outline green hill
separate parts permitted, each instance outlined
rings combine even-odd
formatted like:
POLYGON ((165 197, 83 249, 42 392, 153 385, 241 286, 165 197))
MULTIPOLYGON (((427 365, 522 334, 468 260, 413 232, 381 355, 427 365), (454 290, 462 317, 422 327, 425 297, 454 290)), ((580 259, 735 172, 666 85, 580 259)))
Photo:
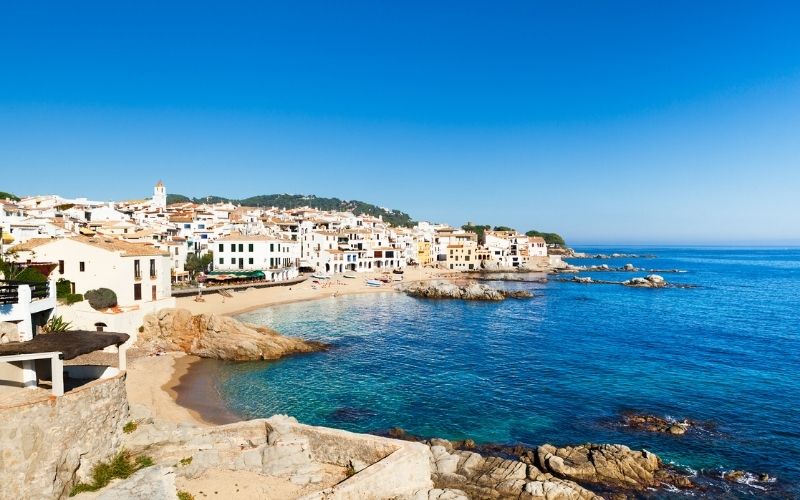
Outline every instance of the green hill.
POLYGON ((332 211, 348 211, 358 215, 382 216, 383 220, 395 226, 411 226, 413 221, 410 215, 402 211, 384 208, 358 200, 344 200, 337 198, 318 197, 314 195, 304 195, 282 194, 260 195, 237 200, 216 196, 208 196, 191 199, 183 195, 175 194, 168 194, 167 203, 177 203, 191 201, 198 203, 207 203, 230 202, 245 206, 262 207, 275 207, 289 209, 307 206, 321 210, 332 211))
POLYGON ((19 197, 13 194, 6 192, 4 192, 0 191, 0 200, 4 200, 9 199, 13 201, 19 201, 20 199, 19 197))

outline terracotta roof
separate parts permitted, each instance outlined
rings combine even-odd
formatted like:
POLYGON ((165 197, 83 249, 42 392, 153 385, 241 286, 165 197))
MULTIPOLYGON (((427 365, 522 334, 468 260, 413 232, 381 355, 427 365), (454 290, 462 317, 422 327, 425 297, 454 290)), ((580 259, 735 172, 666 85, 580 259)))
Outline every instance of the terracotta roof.
MULTIPOLYGON (((113 252, 119 252, 124 256, 165 256, 169 254, 151 245, 142 243, 133 243, 109 237, 89 236, 74 236, 67 239, 113 252)), ((18 251, 29 251, 41 246, 61 240, 54 238, 37 238, 13 248, 18 251)))

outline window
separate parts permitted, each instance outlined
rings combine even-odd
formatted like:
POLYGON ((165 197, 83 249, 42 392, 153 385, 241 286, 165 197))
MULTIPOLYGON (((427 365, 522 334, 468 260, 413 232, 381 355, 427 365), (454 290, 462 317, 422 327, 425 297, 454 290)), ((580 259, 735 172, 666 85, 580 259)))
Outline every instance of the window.
POLYGON ((191 224, 187 223, 186 223, 183 225, 184 229, 189 229, 191 228, 191 224))
POLYGON ((235 244, 231 244, 230 247, 230 251, 232 252, 236 252, 236 246, 235 244))
POLYGON ((219 244, 219 252, 224 252, 224 246, 223 244, 219 244))
POLYGON ((248 250, 249 252, 253 252, 254 250, 254 243, 253 245, 252 243, 248 245, 248 250))
POLYGON ((65 267, 63 259, 58 261, 59 274, 64 274, 64 267, 65 267))
POLYGON ((141 279, 140 261, 137 259, 138 260, 134 260, 134 275, 135 279, 141 279))
POLYGON ((224 264, 224 260, 223 258, 219 258, 219 264, 222 265, 224 264))
POLYGON ((236 264, 236 258, 231 258, 231 264, 236 264))
POLYGON ((270 243, 270 252, 274 252, 274 244, 272 243, 270 243))
POLYGON ((151 299, 152 301, 156 301, 157 299, 157 289, 156 285, 153 285, 151 288, 151 299))
POLYGON ((150 259, 150 274, 149 274, 151 278, 155 278, 156 276, 156 260, 154 259, 150 259))
POLYGON ((201 239, 207 239, 208 237, 208 235, 206 234, 201 234, 201 239))
POLYGON ((254 265, 254 260, 253 258, 249 258, 248 260, 248 264, 252 265, 253 263, 254 265))
POLYGON ((244 250, 244 246, 243 244, 239 244, 238 252, 239 250, 239 252, 243 252, 244 250))
POLYGON ((85 270, 85 262, 79 262, 79 270, 80 272, 84 272, 85 270))
POLYGON ((140 283, 136 283, 135 285, 134 283, 134 300, 141 300, 142 296, 142 292, 141 285, 140 283))

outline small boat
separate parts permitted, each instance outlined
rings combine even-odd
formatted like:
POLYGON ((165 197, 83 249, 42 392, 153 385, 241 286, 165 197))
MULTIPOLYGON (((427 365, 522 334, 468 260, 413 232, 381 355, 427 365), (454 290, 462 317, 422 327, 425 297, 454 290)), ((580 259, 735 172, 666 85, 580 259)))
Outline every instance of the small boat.
POLYGON ((382 286, 382 283, 380 281, 372 279, 368 280, 366 280, 366 284, 369 286, 374 287, 378 287, 382 286))
POLYGON ((344 278, 353 279, 357 277, 354 273, 347 273, 343 275, 344 278))
POLYGON ((395 269, 392 271, 394 274, 401 275, 405 272, 401 269, 395 269))
POLYGON ((315 278, 323 280, 326 279, 330 279, 330 276, 328 275, 323 274, 319 273, 314 273, 316 274, 312 274, 312 278, 315 278))

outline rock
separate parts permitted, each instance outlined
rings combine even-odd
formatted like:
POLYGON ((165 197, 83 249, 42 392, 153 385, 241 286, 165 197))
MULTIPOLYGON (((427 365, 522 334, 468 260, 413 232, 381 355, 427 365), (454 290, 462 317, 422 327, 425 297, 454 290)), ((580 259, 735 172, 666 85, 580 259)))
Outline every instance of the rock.
POLYGON ((526 298, 533 297, 531 293, 523 290, 515 291, 506 291, 495 289, 485 285, 476 283, 461 287, 452 283, 444 281, 428 281, 413 283, 405 287, 404 291, 410 296, 422 298, 441 299, 453 299, 487 301, 500 301, 506 298, 526 298))
POLYGON ((724 478, 729 481, 734 482, 739 482, 744 479, 746 475, 745 471, 739 470, 734 470, 724 474, 724 478))
POLYGON ((146 349, 180 351, 206 358, 230 360, 246 360, 277 359, 290 354, 313 352, 328 348, 322 343, 284 336, 266 327, 243 323, 226 316, 211 314, 192 315, 189 310, 166 308, 144 317, 142 330, 138 336, 137 345, 146 349))
POLYGON ((589 284, 593 283, 593 279, 590 277, 585 277, 573 276, 572 280, 578 283, 589 284))
POLYGON ((668 284, 661 275, 652 274, 643 278, 639 277, 633 278, 623 282, 623 285, 632 287, 649 288, 662 288, 667 286, 668 284))
POLYGON ((147 467, 136 472, 126 479, 114 481, 99 491, 82 493, 78 498, 89 500, 116 500, 120 499, 133 500, 173 500, 178 497, 175 482, 175 475, 173 467, 147 467))
POLYGON ((761 473, 760 475, 759 473, 758 480, 761 482, 767 482, 771 480, 771 477, 766 473, 761 473))
POLYGON ((477 453, 466 451, 456 451, 450 454, 444 446, 434 445, 431 450, 435 462, 433 472, 434 485, 439 489, 457 489, 470 498, 492 498, 563 499, 586 500, 599 498, 592 492, 571 481, 555 478, 551 475, 544 475, 534 467, 525 464, 519 461, 494 456, 484 457, 477 453), (455 468, 453 468, 453 459, 455 459, 455 468))
POLYGON ((674 435, 684 435, 689 428, 694 427, 697 423, 689 420, 677 421, 660 417, 653 415, 630 413, 622 415, 623 424, 633 429, 651 432, 667 433, 674 435))
POLYGON ((625 271, 635 271, 636 269, 634 265, 630 263, 628 263, 624 265, 623 268, 625 271))
POLYGON ((605 445, 585 444, 580 446, 559 448, 551 445, 541 445, 537 451, 537 465, 539 469, 564 479, 612 487, 639 490, 660 485, 654 474, 663 466, 660 460, 655 454, 645 451, 634 451, 623 445, 605 445))

